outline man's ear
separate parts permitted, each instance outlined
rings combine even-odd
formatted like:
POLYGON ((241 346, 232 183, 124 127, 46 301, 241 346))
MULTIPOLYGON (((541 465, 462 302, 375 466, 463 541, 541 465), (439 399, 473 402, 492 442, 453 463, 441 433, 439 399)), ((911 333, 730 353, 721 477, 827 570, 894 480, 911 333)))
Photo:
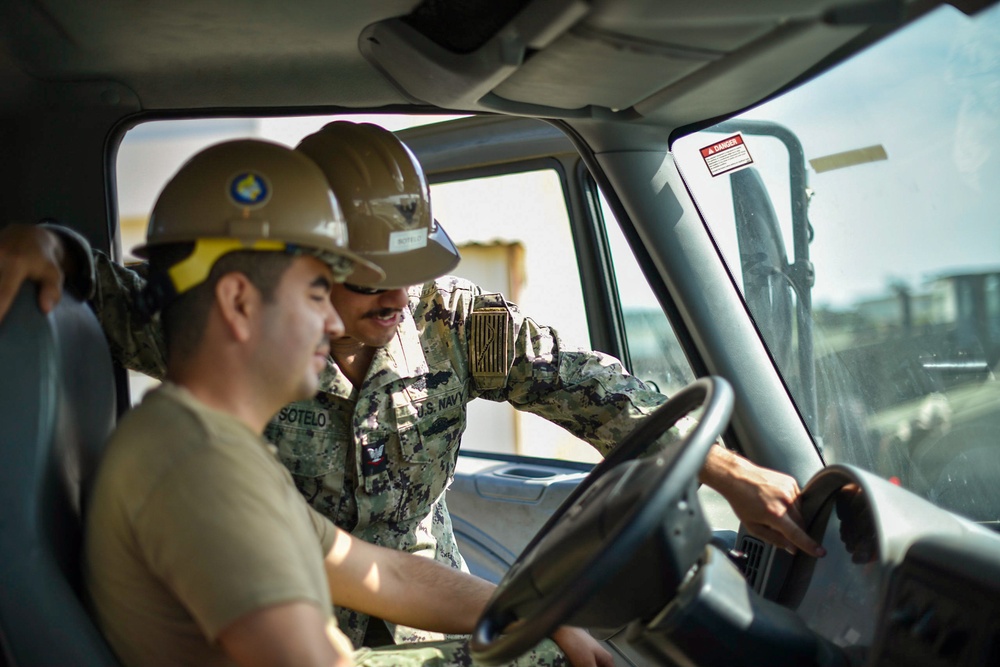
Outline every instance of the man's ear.
POLYGON ((222 321, 234 339, 240 342, 246 342, 251 336, 253 329, 253 323, 259 309, 261 298, 260 292, 242 272, 232 271, 220 277, 215 286, 215 304, 219 311, 222 321))

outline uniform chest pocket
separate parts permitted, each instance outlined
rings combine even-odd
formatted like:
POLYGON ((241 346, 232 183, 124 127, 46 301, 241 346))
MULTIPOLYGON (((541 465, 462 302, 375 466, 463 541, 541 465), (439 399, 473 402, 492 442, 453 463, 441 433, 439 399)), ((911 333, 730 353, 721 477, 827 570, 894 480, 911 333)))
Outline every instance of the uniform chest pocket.
POLYGON ((302 477, 322 477, 337 469, 342 470, 345 464, 346 452, 345 445, 350 442, 350 436, 342 432, 342 426, 336 418, 336 414, 314 403, 297 403, 284 407, 268 425, 265 431, 265 437, 278 448, 279 459, 294 475, 302 477))
POLYGON ((438 460, 444 457, 453 456, 465 427, 466 411, 466 393, 464 387, 457 387, 453 389, 431 394, 397 411, 397 423, 400 448, 403 459, 411 463, 424 463, 438 460))

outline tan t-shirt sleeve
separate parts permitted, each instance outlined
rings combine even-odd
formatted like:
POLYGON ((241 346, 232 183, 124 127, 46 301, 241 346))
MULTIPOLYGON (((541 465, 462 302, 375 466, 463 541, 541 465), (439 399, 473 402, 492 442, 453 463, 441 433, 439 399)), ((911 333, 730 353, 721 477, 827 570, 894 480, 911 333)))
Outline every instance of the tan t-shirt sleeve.
POLYGON ((307 505, 314 529, 321 545, 321 554, 324 558, 331 550, 336 537, 337 528, 332 522, 313 508, 307 505))
MULTIPOLYGON (((138 542, 151 569, 175 592, 207 637, 214 641, 222 630, 243 615, 267 606, 292 601, 311 601, 322 608, 329 603, 319 591, 327 591, 322 563, 317 564, 317 535, 311 511, 277 462, 267 460, 268 452, 215 448, 185 457, 160 481, 135 519, 138 542)), ((332 543, 332 529, 326 539, 332 543)))

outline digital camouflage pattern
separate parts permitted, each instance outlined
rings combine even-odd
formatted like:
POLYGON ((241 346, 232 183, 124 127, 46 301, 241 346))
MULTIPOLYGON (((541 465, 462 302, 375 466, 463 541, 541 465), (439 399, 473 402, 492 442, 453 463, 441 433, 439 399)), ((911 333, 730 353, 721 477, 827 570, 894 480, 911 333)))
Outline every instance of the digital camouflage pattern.
MULTIPOLYGON (((431 557, 457 568, 467 569, 456 544, 445 495, 454 473, 469 402, 477 397, 507 403, 555 422, 605 454, 666 398, 627 373, 618 360, 598 352, 564 348, 557 332, 524 316, 515 305, 462 279, 447 277, 410 289, 410 305, 392 342, 377 351, 362 386, 356 389, 332 361, 321 378, 321 391, 312 399, 290 404, 273 419, 266 431, 308 502, 339 526, 366 541, 431 557)), ((160 377, 164 367, 162 335, 154 324, 143 323, 132 305, 143 283, 142 277, 96 252, 97 286, 93 302, 116 358, 126 367, 160 377)), ((349 610, 337 609, 338 622, 357 647, 362 643, 369 617, 349 610)), ((396 642, 442 639, 441 635, 396 627, 396 642)))
MULTIPOLYGON (((372 649, 364 648, 357 650, 353 657, 358 667, 470 667, 481 664, 472 660, 468 638, 444 641, 428 642, 410 646, 395 646, 372 649)), ((513 667, 568 667, 570 663, 552 640, 545 640, 510 664, 513 667)))

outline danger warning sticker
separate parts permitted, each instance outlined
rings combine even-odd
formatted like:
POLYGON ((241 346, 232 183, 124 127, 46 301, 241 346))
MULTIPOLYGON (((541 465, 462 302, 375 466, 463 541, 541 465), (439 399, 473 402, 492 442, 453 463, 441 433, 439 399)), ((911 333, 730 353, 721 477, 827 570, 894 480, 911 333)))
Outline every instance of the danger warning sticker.
POLYGON ((701 154, 711 175, 718 176, 750 165, 754 162, 745 144, 741 134, 737 134, 700 149, 701 154))

